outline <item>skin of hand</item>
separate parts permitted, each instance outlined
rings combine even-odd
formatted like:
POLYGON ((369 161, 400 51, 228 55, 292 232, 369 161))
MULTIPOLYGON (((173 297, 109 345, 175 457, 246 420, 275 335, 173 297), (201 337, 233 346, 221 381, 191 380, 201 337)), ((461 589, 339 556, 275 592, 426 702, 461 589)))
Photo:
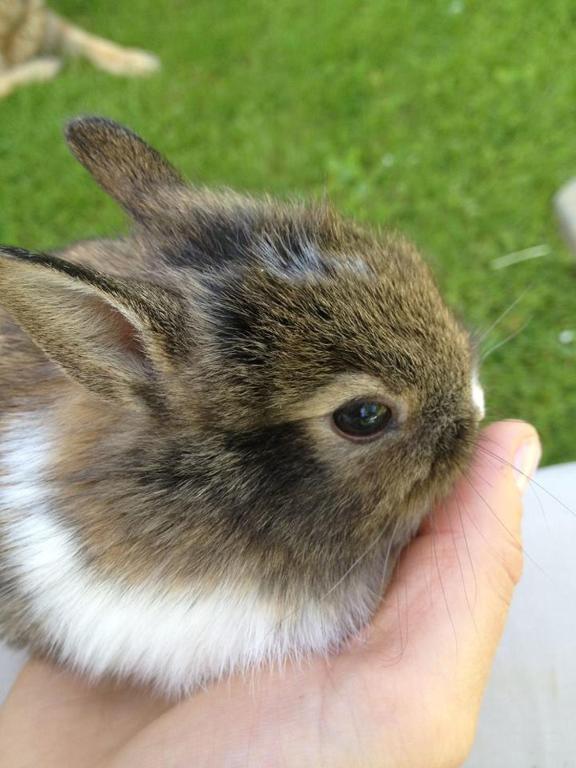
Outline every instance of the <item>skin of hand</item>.
POLYGON ((527 423, 508 421, 491 425, 481 434, 473 463, 448 500, 437 507, 404 553, 374 622, 339 655, 281 669, 257 669, 249 679, 232 678, 171 706, 140 690, 119 688, 110 683, 91 686, 75 676, 38 661, 29 662, 20 675, 0 715, 0 753, 3 765, 16 768, 265 768, 455 768, 463 763, 473 742, 481 699, 522 566, 521 525, 522 493, 539 460, 540 448, 536 432, 527 423))

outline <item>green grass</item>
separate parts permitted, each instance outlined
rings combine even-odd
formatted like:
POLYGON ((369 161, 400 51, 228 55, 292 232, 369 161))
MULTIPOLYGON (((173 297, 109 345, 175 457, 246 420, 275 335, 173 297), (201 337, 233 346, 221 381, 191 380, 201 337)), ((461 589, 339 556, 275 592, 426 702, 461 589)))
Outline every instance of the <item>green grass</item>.
POLYGON ((64 120, 79 113, 100 113, 128 123, 165 152, 193 180, 283 195, 322 195, 325 191, 342 210, 367 222, 401 228, 425 251, 449 300, 475 329, 487 328, 520 294, 527 293, 487 338, 487 348, 529 323, 523 332, 489 356, 483 368, 490 418, 513 417, 532 420, 544 436, 546 463, 576 459, 576 343, 561 344, 559 333, 576 329, 576 261, 559 240, 551 211, 551 198, 558 186, 576 173, 574 34, 576 11, 572 0, 536 3, 531 0, 427 0, 421 3, 398 0, 276 0, 136 0, 119 4, 116 0, 54 0, 53 7, 88 29, 122 42, 156 50, 165 64, 162 74, 146 81, 114 79, 81 62, 71 62, 55 82, 21 90, 0 104, 0 241, 45 249, 81 237, 113 232, 124 226, 121 214, 68 155, 60 135, 64 120), (504 254, 543 244, 549 248, 549 255, 495 271, 491 262, 504 254))

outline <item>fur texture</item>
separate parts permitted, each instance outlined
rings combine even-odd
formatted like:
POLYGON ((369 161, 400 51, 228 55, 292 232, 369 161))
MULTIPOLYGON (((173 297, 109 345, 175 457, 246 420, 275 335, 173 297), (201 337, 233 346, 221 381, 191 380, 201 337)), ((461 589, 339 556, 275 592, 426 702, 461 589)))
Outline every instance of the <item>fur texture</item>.
POLYGON ((0 249, 0 387, 0 631, 7 640, 96 676, 114 675, 156 685, 164 693, 177 694, 258 662, 334 649, 367 621, 376 606, 398 553, 415 531, 432 503, 449 489, 469 457, 483 405, 468 337, 444 304, 424 263, 411 245, 399 237, 375 235, 345 221, 327 206, 290 205, 191 188, 157 152, 128 130, 100 118, 82 118, 68 126, 68 139, 75 155, 132 217, 135 230, 124 239, 78 243, 59 255, 0 249), (376 439, 358 444, 335 430, 331 413, 357 398, 377 400, 390 408, 390 424, 376 439))

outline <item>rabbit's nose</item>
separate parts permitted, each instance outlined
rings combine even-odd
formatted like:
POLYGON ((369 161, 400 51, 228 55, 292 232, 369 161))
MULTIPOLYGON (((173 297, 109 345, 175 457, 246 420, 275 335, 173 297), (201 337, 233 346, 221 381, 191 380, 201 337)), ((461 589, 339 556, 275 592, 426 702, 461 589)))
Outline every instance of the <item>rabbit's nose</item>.
POLYGON ((474 418, 466 417, 458 418, 447 424, 437 433, 436 444, 436 453, 445 458, 457 455, 463 448, 471 443, 474 438, 475 430, 476 426, 474 418))

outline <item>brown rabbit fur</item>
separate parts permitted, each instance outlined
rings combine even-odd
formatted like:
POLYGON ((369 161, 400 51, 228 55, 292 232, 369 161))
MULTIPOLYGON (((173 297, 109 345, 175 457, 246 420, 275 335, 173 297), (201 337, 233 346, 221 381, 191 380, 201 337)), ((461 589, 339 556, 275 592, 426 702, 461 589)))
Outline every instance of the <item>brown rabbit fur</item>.
POLYGON ((285 204, 190 188, 165 160, 130 131, 102 118, 79 118, 68 125, 67 138, 74 154, 131 216, 136 226, 128 238, 79 242, 57 256, 4 248, 0 254, 0 386, 0 634, 10 642, 97 676, 111 674, 153 684, 169 695, 186 692, 214 678, 265 660, 335 649, 373 614, 396 556, 434 502, 449 489, 469 457, 481 410, 469 338, 443 303, 428 270, 412 246, 399 237, 373 235, 344 220, 326 205, 285 204), (360 397, 377 399, 391 408, 391 425, 376 439, 359 443, 335 431, 330 415, 343 404, 360 397))

